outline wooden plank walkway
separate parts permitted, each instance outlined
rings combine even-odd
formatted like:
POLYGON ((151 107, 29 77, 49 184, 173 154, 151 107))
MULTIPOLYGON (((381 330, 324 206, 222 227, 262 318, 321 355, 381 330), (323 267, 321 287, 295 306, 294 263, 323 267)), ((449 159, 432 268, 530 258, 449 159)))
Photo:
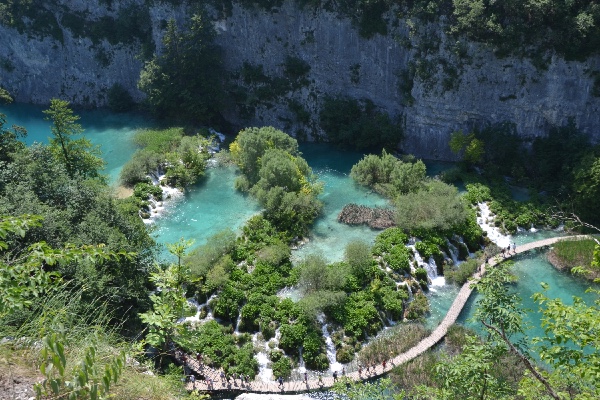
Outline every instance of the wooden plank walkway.
MULTIPOLYGON (((246 383, 239 379, 221 380, 221 369, 217 370, 200 364, 192 356, 187 356, 187 365, 198 375, 205 378, 186 385, 187 391, 198 390, 202 392, 225 391, 261 393, 298 393, 328 388, 334 386, 334 380, 332 376, 324 377, 320 380, 298 381, 285 381, 281 387, 276 381, 268 382, 257 380, 246 383)), ((367 374, 364 370, 360 373, 356 371, 346 374, 346 377, 354 381, 371 379, 386 374, 396 366, 410 361, 428 350, 440 341, 446 334, 449 327, 454 324, 472 292, 472 284, 478 282, 484 272, 487 265, 483 264, 471 280, 463 285, 445 317, 429 336, 407 351, 387 361, 385 367, 378 365, 367 374)), ((516 247, 516 252, 509 254, 506 258, 499 255, 489 260, 488 266, 493 266, 513 256, 538 248, 549 246, 561 240, 574 240, 587 238, 586 234, 585 235, 565 236, 541 240, 516 247)))

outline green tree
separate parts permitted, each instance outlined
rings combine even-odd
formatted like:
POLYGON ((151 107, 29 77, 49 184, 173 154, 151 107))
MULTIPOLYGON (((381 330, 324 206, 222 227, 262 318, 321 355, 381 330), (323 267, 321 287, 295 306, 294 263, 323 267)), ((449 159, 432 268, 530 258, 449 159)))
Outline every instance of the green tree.
POLYGON ((485 150, 483 141, 476 137, 474 132, 465 135, 462 131, 456 131, 451 134, 449 145, 451 149, 456 155, 460 155, 462 152, 462 160, 470 164, 477 164, 482 162, 485 154, 485 150))
POLYGON ((172 341, 176 341, 183 329, 183 325, 176 322, 182 316, 186 302, 184 286, 185 278, 189 273, 189 267, 182 262, 188 249, 193 241, 187 241, 182 238, 179 242, 168 245, 169 252, 177 257, 177 263, 171 264, 164 269, 156 264, 154 272, 150 274, 150 281, 156 286, 156 293, 149 296, 153 304, 152 309, 139 315, 143 323, 147 324, 148 332, 144 340, 148 344, 154 347, 160 351, 159 360, 162 364, 163 357, 169 353, 169 346, 172 341))
POLYGON ((183 30, 179 30, 174 20, 169 20, 163 40, 163 51, 146 64, 141 72, 138 87, 147 94, 147 101, 154 112, 163 117, 180 118, 213 125, 221 122, 220 112, 223 96, 222 83, 223 77, 222 58, 220 50, 214 43, 215 32, 204 10, 198 9, 193 14, 183 30))
POLYGON ((507 383, 496 376, 495 372, 497 368, 496 363, 506 352, 506 347, 496 346, 490 343, 481 343, 477 337, 467 335, 467 342, 459 355, 444 359, 435 366, 435 376, 440 387, 433 389, 420 388, 422 396, 426 394, 433 398, 441 400, 466 399, 510 399, 514 398, 507 383))
POLYGON ((69 102, 58 99, 52 99, 50 103, 50 109, 43 111, 47 115, 46 120, 52 121, 51 131, 53 136, 50 140, 50 147, 55 155, 65 166, 70 178, 77 174, 87 177, 98 177, 100 170, 104 168, 104 162, 100 156, 100 152, 99 147, 93 146, 87 138, 74 139, 71 137, 83 133, 83 129, 78 122, 79 118, 69 107, 69 102))

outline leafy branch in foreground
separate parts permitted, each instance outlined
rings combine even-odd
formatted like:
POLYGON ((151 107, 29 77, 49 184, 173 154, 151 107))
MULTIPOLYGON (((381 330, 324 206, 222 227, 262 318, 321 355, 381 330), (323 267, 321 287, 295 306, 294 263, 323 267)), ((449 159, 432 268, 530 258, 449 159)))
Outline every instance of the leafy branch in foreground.
POLYGON ((23 238, 29 229, 41 226, 42 218, 38 216, 27 215, 17 217, 0 216, 0 317, 19 309, 30 306, 34 299, 53 289, 60 281, 60 274, 47 269, 59 263, 78 262, 99 262, 112 259, 116 259, 122 256, 131 257, 134 253, 116 252, 108 251, 103 244, 78 246, 68 244, 61 249, 54 249, 44 242, 33 243, 24 250, 19 251, 19 244, 14 240, 17 236, 23 238))

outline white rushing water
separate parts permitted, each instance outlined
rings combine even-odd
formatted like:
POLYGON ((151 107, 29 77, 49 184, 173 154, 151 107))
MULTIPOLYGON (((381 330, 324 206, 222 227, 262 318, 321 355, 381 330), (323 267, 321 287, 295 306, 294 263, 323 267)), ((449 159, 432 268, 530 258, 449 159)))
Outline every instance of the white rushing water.
POLYGON ((508 235, 503 235, 500 231, 500 229, 494 226, 493 223, 495 216, 491 212, 487 203, 483 202, 478 204, 480 214, 477 218, 477 222, 482 229, 487 233, 487 237, 494 243, 501 248, 507 248, 511 243, 511 237, 508 235))
POLYGON ((204 303, 200 304, 195 299, 191 298, 187 300, 188 305, 197 309, 196 314, 193 316, 182 318, 177 321, 179 323, 183 323, 187 322, 193 324, 204 323, 214 319, 212 311, 210 308, 209 303, 218 295, 214 294, 204 303), (203 319, 201 316, 204 308, 206 314, 203 319))
POLYGON ((336 360, 336 351, 335 346, 329 333, 327 329, 327 325, 325 322, 325 314, 320 314, 317 319, 322 325, 322 333, 326 343, 326 353, 330 364, 328 369, 333 372, 334 371, 341 372, 343 365, 336 360))

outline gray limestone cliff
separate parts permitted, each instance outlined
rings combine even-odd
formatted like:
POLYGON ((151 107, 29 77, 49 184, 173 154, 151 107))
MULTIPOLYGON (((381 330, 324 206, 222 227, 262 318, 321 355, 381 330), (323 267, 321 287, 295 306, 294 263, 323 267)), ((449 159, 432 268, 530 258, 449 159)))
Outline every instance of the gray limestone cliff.
MULTIPOLYGON (((555 56, 535 65, 528 59, 497 58, 491 49, 475 43, 459 43, 444 34, 439 27, 426 26, 418 29, 404 21, 390 25, 388 35, 362 39, 352 21, 332 12, 299 9, 288 0, 282 7, 268 11, 245 9, 234 4, 229 13, 213 12, 218 43, 223 47, 226 67, 236 78, 245 64, 260 68, 267 77, 283 77, 286 56, 303 60, 311 67, 301 84, 276 93, 267 101, 254 103, 250 113, 242 116, 238 107, 231 106, 225 114, 235 125, 273 125, 300 137, 315 138, 323 134, 318 129, 318 113, 326 95, 370 100, 383 111, 403 122, 406 136, 402 150, 427 158, 453 159, 447 144, 450 133, 459 129, 467 130, 492 123, 511 122, 522 137, 533 137, 545 134, 550 126, 565 124, 570 119, 595 142, 600 142, 600 98, 593 95, 593 73, 600 69, 600 58, 595 57, 583 62, 569 62, 555 56), (299 119, 298 104, 305 115, 299 119)), ((20 102, 47 103, 51 97, 61 97, 81 105, 100 106, 106 105, 106 93, 113 84, 120 83, 137 99, 144 97, 135 86, 143 63, 139 43, 113 45, 105 40, 95 43, 89 39, 78 37, 62 26, 63 40, 34 37, 0 25, 0 83, 20 102)), ((185 9, 156 2, 150 10, 152 34, 155 43, 160 43, 164 21, 173 17, 181 21, 185 13, 185 9)), ((66 8, 83 9, 92 17, 115 11, 106 10, 102 1, 62 0, 66 8)), ((248 88, 238 77, 239 87, 248 88)))

